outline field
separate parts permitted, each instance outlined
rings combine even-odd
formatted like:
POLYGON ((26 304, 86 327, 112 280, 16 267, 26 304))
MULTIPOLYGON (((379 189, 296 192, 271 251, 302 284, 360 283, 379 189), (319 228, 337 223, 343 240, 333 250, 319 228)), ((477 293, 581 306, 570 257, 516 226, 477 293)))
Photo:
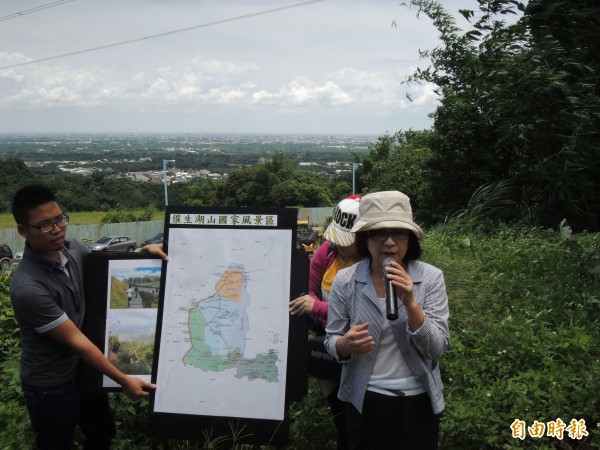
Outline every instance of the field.
MULTIPOLYGON (((75 225, 88 225, 101 223, 102 219, 106 214, 105 212, 75 212, 70 214, 69 212, 70 224, 75 225)), ((6 229, 13 228, 16 226, 12 214, 5 213, 0 215, 0 229, 6 229)), ((155 212, 151 220, 164 220, 164 212, 155 212)), ((143 210, 133 210, 132 213, 136 215, 143 213, 143 210)))

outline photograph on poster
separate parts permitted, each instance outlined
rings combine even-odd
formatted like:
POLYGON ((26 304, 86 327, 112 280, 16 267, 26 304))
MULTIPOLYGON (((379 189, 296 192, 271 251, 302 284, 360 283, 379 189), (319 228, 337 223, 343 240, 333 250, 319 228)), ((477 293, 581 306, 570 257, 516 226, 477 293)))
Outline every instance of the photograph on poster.
MULTIPOLYGON (((105 356, 125 374, 134 375, 146 380, 150 381, 152 370, 155 333, 161 274, 161 260, 155 259, 133 259, 129 260, 110 260, 108 266, 107 313, 105 341, 105 356)), ((120 387, 112 380, 104 375, 103 380, 103 387, 120 387)))

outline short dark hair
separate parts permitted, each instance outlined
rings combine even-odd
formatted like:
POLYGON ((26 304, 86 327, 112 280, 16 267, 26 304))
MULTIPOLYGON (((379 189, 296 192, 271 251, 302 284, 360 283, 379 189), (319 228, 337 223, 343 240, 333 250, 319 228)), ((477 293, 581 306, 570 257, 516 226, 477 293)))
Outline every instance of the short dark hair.
POLYGON ((28 224, 30 211, 41 205, 57 200, 52 190, 45 186, 39 185, 26 185, 17 191, 13 197, 12 208, 12 214, 17 224, 28 224))
MULTIPOLYGON (((419 240, 418 239, 413 232, 409 232, 409 239, 407 251, 404 260, 405 263, 411 260, 417 260, 420 258, 422 251, 419 240)), ((360 256, 364 258, 370 257, 367 244, 367 232, 356 232, 355 235, 357 250, 360 256)))

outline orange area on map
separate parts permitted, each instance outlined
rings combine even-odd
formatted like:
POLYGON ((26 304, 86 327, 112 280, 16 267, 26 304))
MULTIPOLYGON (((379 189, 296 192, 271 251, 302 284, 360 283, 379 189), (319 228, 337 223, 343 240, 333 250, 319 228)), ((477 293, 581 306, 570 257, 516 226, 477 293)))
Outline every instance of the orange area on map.
POLYGON ((241 302, 242 289, 244 280, 241 272, 237 270, 226 270, 220 280, 216 283, 215 288, 217 294, 233 302, 241 302))

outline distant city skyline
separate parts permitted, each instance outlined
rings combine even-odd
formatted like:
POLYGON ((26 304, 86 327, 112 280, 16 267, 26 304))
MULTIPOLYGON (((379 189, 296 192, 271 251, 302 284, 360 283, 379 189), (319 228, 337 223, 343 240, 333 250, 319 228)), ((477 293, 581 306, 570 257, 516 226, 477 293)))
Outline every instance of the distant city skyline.
MULTIPOLYGON (((271 0, 214 2, 175 0, 169 2, 72 0, 40 11, 36 0, 8 0, 0 5, 2 24, 0 51, 0 133, 28 132, 47 133, 143 133, 324 134, 377 136, 402 130, 431 128, 430 114, 436 109, 437 97, 431 84, 405 83, 406 77, 418 67, 427 67, 428 61, 419 61, 419 50, 430 50, 441 44, 430 20, 405 4, 390 0, 289 2, 271 0)), ((462 28, 468 25, 457 10, 478 8, 477 0, 441 0, 462 28)))

